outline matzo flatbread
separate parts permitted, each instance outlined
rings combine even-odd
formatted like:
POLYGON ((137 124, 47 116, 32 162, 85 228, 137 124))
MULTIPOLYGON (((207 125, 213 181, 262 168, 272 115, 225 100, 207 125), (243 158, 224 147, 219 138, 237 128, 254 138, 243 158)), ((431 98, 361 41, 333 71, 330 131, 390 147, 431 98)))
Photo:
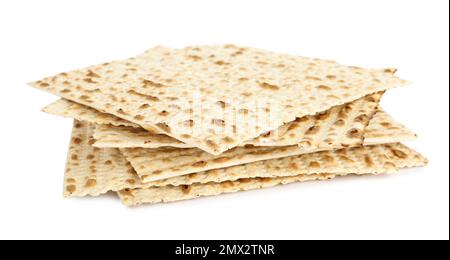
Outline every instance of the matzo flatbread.
POLYGON ((64 179, 64 197, 70 197, 90 195, 95 196, 105 193, 110 190, 119 190, 125 187, 143 187, 136 184, 140 182, 133 169, 117 148, 96 148, 92 146, 94 140, 92 136, 94 126, 87 122, 83 122, 75 120, 73 127, 71 140, 68 153, 64 179))
MULTIPOLYGON (((312 149, 317 149, 325 147, 351 146, 361 144, 365 128, 376 111, 382 93, 375 93, 359 99, 350 103, 332 108, 326 111, 313 116, 306 116, 284 125, 275 131, 271 131, 245 143, 242 145, 267 146, 281 146, 298 145, 312 149)), ((121 127, 110 125, 99 125, 95 130, 94 138, 97 139, 93 146, 100 147, 133 148, 157 148, 162 147, 195 148, 190 145, 165 135, 150 133, 143 128, 138 129, 130 127, 121 127)))
POLYGON ((134 147, 157 148, 165 147, 188 148, 193 148, 192 145, 184 143, 164 134, 153 134, 141 128, 127 127, 121 127, 104 124, 96 125, 94 132, 94 137, 95 141, 94 146, 101 148, 127 148, 134 147))
MULTIPOLYGON (((343 172, 331 174, 327 173, 320 173, 309 175, 302 174, 286 177, 258 178, 241 178, 235 181, 227 181, 218 183, 214 182, 199 184, 176 186, 171 186, 155 187, 135 189, 125 189, 117 193, 124 204, 130 206, 134 206, 146 203, 150 203, 169 202, 190 199, 205 196, 211 196, 228 193, 271 187, 276 185, 313 180, 322 180, 334 178, 336 176, 350 174, 344 170, 343 172)), ((428 161, 416 152, 408 152, 404 149, 400 148, 398 144, 393 144, 387 149, 392 149, 392 153, 385 156, 390 157, 397 161, 396 165, 392 164, 391 167, 403 167, 424 166, 428 161), (402 150, 397 150, 398 147, 402 150)), ((376 163, 371 158, 369 154, 364 155, 366 171, 376 163)), ((296 171, 297 167, 290 167, 296 171)), ((342 165, 341 171, 346 167, 342 165)), ((345 164, 345 159, 341 163, 345 164)), ((356 149, 364 149, 362 148, 353 148, 356 149)))
POLYGON ((399 143, 391 144, 375 145, 351 148, 347 148, 333 151, 324 151, 305 154, 277 159, 262 161, 225 168, 190 174, 147 183, 148 185, 161 187, 172 185, 170 186, 189 185, 199 183, 204 183, 232 181, 238 180, 244 178, 267 178, 293 176, 301 174, 305 175, 325 173, 338 174, 350 173, 357 174, 372 174, 391 173, 396 171, 400 168, 420 166, 417 162, 426 162, 426 159, 413 150, 399 143))
MULTIPOLYGON (((331 148, 327 146, 316 148, 307 147, 303 148, 296 145, 281 147, 238 147, 226 152, 219 156, 214 156, 196 149, 158 148, 160 149, 121 149, 128 161, 130 161, 143 182, 155 181, 197 172, 228 167, 236 165, 272 159, 280 158, 302 154, 315 152, 321 150, 338 149, 343 147, 337 146, 331 148)), ((366 135, 371 144, 378 143, 386 143, 390 141, 390 135, 393 142, 411 140, 415 138, 415 134, 408 130, 400 124, 394 121, 384 112, 376 113, 374 124, 370 123, 367 128, 371 134, 366 135), (402 132, 401 136, 395 135, 402 132), (377 142, 380 138, 382 142, 377 142)))
POLYGON ((192 199, 200 197, 217 195, 242 191, 272 187, 277 185, 316 180, 326 180, 334 178, 336 174, 322 174, 304 175, 300 175, 289 177, 241 179, 237 181, 230 181, 219 183, 198 184, 186 186, 176 186, 154 187, 139 189, 125 189, 118 192, 117 193, 123 204, 129 206, 138 206, 145 203, 154 203, 171 202, 192 199))
POLYGON ((112 114, 137 124, 148 130, 160 129, 170 136, 216 155, 269 131, 276 129, 286 123, 307 115, 311 115, 354 100, 366 95, 406 84, 404 80, 378 70, 344 66, 334 62, 275 53, 252 48, 228 45, 198 46, 179 49, 156 47, 138 56, 126 60, 116 61, 60 74, 31 83, 33 86, 106 113, 112 114))
POLYGON ((403 125, 394 120, 391 116, 384 111, 380 109, 376 114, 371 120, 368 126, 365 130, 364 135, 365 135, 364 142, 365 145, 394 142, 401 142, 415 140, 417 137, 417 135, 403 125))
POLYGON ((348 170, 352 169, 356 172, 363 172, 368 169, 373 173, 395 170, 395 165, 400 163, 400 161, 410 157, 410 150, 399 145, 394 147, 398 147, 396 153, 400 155, 406 154, 406 156, 389 158, 382 156, 389 151, 383 148, 370 149, 369 156, 375 163, 368 168, 362 170, 360 165, 365 165, 367 160, 364 155, 365 149, 351 150, 345 155, 344 150, 339 153, 324 153, 308 155, 303 157, 299 156, 297 161, 299 165, 296 171, 291 167, 293 162, 289 161, 288 171, 282 160, 272 160, 261 163, 255 168, 252 163, 245 166, 239 166, 221 171, 213 171, 172 178, 156 182, 142 183, 130 165, 116 148, 96 148, 92 146, 93 125, 85 122, 75 121, 73 129, 65 176, 65 185, 64 196, 69 197, 91 195, 95 196, 111 190, 115 191, 130 188, 140 188, 169 185, 181 185, 206 182, 219 182, 243 178, 269 176, 269 177, 284 176, 299 174, 311 174, 320 173, 326 170, 332 172, 343 169, 336 168, 335 164, 326 164, 318 165, 321 161, 340 160, 346 155, 348 163, 340 165, 348 170), (309 167, 306 172, 300 165, 304 165, 308 162, 314 167, 309 167))
POLYGON ((102 124, 109 124, 113 126, 123 126, 127 127, 140 128, 140 126, 110 114, 102 113, 92 108, 64 99, 60 99, 43 108, 42 111, 51 114, 65 117, 72 118, 79 121, 86 121, 91 123, 102 124))

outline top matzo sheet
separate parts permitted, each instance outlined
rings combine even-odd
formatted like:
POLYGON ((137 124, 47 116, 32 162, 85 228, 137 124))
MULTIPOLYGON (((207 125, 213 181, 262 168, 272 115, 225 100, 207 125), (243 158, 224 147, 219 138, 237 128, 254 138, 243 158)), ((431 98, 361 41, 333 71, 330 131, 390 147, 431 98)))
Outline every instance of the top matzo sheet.
POLYGON ((346 66, 330 61, 276 53, 253 48, 230 45, 216 45, 214 46, 197 46, 180 49, 161 47, 155 47, 138 56, 123 60, 115 61, 60 74, 31 83, 35 87, 48 91, 62 97, 113 115, 137 124, 150 131, 157 129, 181 141, 216 155, 269 131, 276 129, 285 123, 293 121, 297 117, 314 114, 357 99, 365 95, 403 85, 408 82, 382 70, 346 66))

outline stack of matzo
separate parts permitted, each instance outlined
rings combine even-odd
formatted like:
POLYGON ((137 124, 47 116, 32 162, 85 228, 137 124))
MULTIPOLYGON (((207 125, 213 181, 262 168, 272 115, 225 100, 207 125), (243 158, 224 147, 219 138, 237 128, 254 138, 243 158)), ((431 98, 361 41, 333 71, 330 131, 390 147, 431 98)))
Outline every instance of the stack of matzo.
POLYGON ((89 195, 96 196, 111 191, 117 192, 123 203, 129 205, 174 201, 247 190, 309 180, 323 180, 350 174, 377 174, 395 172, 400 168, 426 165, 427 159, 399 142, 415 139, 416 135, 394 120, 378 106, 379 101, 386 90, 408 83, 395 76, 395 69, 369 69, 345 66, 332 61, 279 54, 252 48, 224 45, 220 46, 198 46, 181 49, 155 47, 136 57, 58 74, 32 83, 34 87, 56 94, 63 98, 43 108, 45 112, 75 119, 72 134, 64 180, 64 195, 68 197, 89 195))

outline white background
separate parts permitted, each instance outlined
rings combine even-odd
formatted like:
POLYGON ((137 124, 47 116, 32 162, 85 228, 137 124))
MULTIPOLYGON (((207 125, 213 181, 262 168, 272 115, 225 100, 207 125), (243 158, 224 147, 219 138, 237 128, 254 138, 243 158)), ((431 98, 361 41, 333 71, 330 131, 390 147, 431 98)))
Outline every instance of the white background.
POLYGON ((16 1, 0 1, 1 134, 0 193, 0 239, 85 239, 208 239, 449 239, 449 120, 449 69, 448 0, 351 1, 191 1, 16 1), (398 120, 419 134, 419 140, 409 144, 424 154, 431 162, 426 168, 404 170, 397 175, 339 178, 333 181, 296 184, 269 189, 131 209, 121 205, 113 194, 97 198, 62 199, 63 172, 72 121, 41 113, 39 109, 57 98, 26 86, 27 82, 60 72, 138 54, 155 45, 182 47, 188 44, 234 43, 294 54, 337 60, 342 63, 368 67, 398 67, 398 76, 413 81, 413 85, 387 92, 381 105, 398 120))

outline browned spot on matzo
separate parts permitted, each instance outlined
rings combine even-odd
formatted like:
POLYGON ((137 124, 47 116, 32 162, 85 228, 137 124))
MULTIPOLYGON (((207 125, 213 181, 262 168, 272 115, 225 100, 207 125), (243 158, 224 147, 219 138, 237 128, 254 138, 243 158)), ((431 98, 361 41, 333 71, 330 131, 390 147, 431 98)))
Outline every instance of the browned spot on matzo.
POLYGON ((189 194, 191 187, 192 186, 187 185, 184 185, 180 186, 181 189, 184 194, 189 194))
POLYGON ((141 115, 138 115, 134 116, 135 119, 139 121, 143 120, 144 118, 145 117, 141 115))
POLYGON ((95 179, 88 179, 85 184, 85 187, 90 188, 96 186, 97 182, 95 179))
POLYGON ((233 143, 234 141, 232 138, 227 136, 228 137, 223 138, 223 141, 226 143, 233 143))
POLYGON ((76 190, 76 186, 74 185, 70 185, 66 186, 66 191, 70 193, 74 193, 76 190))
POLYGON ((315 116, 317 120, 324 120, 330 117, 331 111, 329 110, 324 112, 319 113, 315 116))
POLYGON ((223 61, 219 60, 221 61, 216 61, 214 64, 222 66, 225 65, 230 65, 230 63, 223 61))
POLYGON ((143 109, 145 109, 150 107, 150 105, 148 104, 143 104, 138 108, 143 109))
POLYGON ((347 132, 347 136, 350 138, 361 138, 362 136, 362 132, 358 129, 351 129, 347 132))
POLYGON ((170 133, 171 131, 170 127, 167 124, 163 123, 160 123, 156 124, 157 127, 163 131, 167 133, 170 133))
POLYGON ((279 90, 280 88, 279 86, 267 83, 268 82, 259 82, 259 86, 264 89, 273 90, 279 90))
POLYGON ((187 120, 183 122, 183 126, 188 127, 193 127, 194 125, 194 121, 192 120, 187 120))
POLYGON ((402 151, 395 149, 391 149, 391 151, 396 157, 404 159, 407 158, 407 154, 402 151))
POLYGON ((225 121, 221 119, 212 119, 211 123, 214 125, 221 126, 225 126, 225 121))
POLYGON ((161 116, 165 116, 169 115, 169 112, 165 110, 162 111, 158 114, 161 116))
POLYGON ((136 91, 132 89, 127 92, 129 94, 130 94, 138 96, 146 99, 147 100, 155 102, 159 101, 161 100, 157 97, 151 95, 147 95, 145 94, 139 93, 136 91))
POLYGON ((133 191, 130 189, 124 189, 120 191, 119 190, 119 194, 122 196, 129 197, 133 197, 133 191))
POLYGON ((200 162, 195 162, 195 163, 191 165, 194 167, 203 167, 207 165, 207 162, 203 161, 198 161, 200 162))
POLYGON ((228 161, 231 159, 228 157, 220 157, 213 160, 213 161, 217 163, 223 163, 228 161))
POLYGON ((365 114, 363 114, 359 116, 354 119, 355 122, 359 122, 364 123, 362 122, 367 122, 369 121, 369 117, 365 114))
POLYGON ((88 77, 100 78, 100 75, 96 73, 91 70, 88 70, 88 73, 85 75, 88 77))
POLYGON ((316 89, 322 90, 326 90, 327 91, 331 90, 331 87, 324 85, 320 85, 316 87, 318 88, 316 89))
POLYGON ((95 81, 91 78, 84 78, 83 81, 89 83, 94 84, 98 83, 95 81))
POLYGON ((371 158, 367 155, 365 157, 364 155, 364 160, 366 165, 368 166, 366 167, 370 167, 373 166, 374 163, 371 158))
POLYGON ((192 60, 197 61, 201 60, 203 59, 199 56, 195 55, 189 55, 188 58, 192 60))
POLYGON ((82 141, 82 139, 77 137, 75 138, 72 139, 72 140, 74 144, 80 144, 82 141))
POLYGON ((226 108, 226 103, 223 101, 217 101, 216 103, 222 108, 226 108))
POLYGON ((313 135, 317 133, 320 129, 320 127, 318 126, 314 126, 310 127, 306 132, 305 135, 313 135))
POLYGON ((118 114, 124 115, 128 115, 128 113, 127 113, 122 109, 121 108, 116 111, 118 114))
POLYGON ((154 82, 152 81, 147 79, 142 81, 143 87, 148 88, 146 87, 161 88, 165 87, 164 85, 156 82, 154 82))
POLYGON ((309 167, 314 168, 319 168, 320 167, 320 163, 314 161, 309 163, 309 167))

